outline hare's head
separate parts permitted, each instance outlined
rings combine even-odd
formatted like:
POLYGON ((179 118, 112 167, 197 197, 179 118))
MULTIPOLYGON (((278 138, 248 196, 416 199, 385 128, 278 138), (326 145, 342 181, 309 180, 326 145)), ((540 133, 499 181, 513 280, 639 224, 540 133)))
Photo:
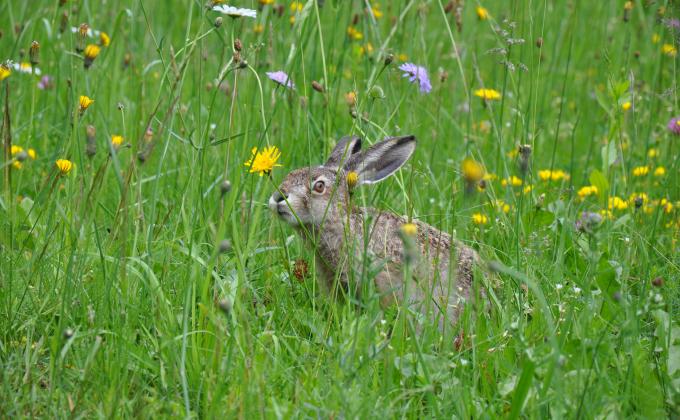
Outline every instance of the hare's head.
POLYGON ((273 193, 269 201, 269 208, 292 225, 319 226, 326 220, 332 220, 337 217, 338 209, 346 209, 346 201, 348 189, 348 174, 352 173, 349 182, 359 185, 376 183, 395 173, 411 156, 416 146, 416 140, 414 136, 389 138, 373 145, 365 151, 361 151, 361 139, 357 137, 344 137, 339 141, 325 164, 316 167, 300 168, 288 174, 277 191, 273 193))

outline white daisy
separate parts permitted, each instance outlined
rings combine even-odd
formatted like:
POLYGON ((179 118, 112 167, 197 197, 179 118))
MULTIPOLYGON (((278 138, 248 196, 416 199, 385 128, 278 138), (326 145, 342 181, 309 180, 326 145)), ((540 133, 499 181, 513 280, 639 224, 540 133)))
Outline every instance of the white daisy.
MULTIPOLYGON (((99 30, 95 30, 91 28, 88 28, 87 31, 86 35, 89 37, 99 37, 101 33, 99 30)), ((79 32, 79 28, 77 27, 71 27, 71 32, 73 33, 77 33, 79 32)))
POLYGON ((22 63, 13 62, 12 65, 13 69, 18 72, 26 74, 32 74, 34 69, 36 75, 40 75, 41 74, 41 70, 37 67, 33 68, 30 63, 26 62, 20 62, 22 63))
POLYGON ((245 17, 256 18, 257 14, 256 10, 241 8, 234 7, 226 5, 217 5, 212 8, 212 10, 222 13, 235 18, 238 17, 245 17))

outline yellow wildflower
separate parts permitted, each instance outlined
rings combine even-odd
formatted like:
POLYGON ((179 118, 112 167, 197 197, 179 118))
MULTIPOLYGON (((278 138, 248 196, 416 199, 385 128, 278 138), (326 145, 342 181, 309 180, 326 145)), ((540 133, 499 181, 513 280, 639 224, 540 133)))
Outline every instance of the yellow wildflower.
POLYGON ((648 150, 648 154, 647 154, 649 158, 653 158, 658 156, 659 154, 659 150, 656 148, 651 148, 648 150))
POLYGON ((407 236, 415 236, 417 232, 417 225, 413 223, 405 223, 400 228, 402 233, 407 236))
POLYGON ((371 11, 373 15, 376 19, 379 19, 383 17, 383 13, 380 9, 379 5, 375 4, 377 5, 371 7, 371 11))
POLYGON ((84 52, 84 66, 85 68, 89 68, 100 52, 100 48, 98 45, 92 44, 88 44, 85 49, 84 52))
POLYGON ((632 105, 630 101, 626 101, 622 103, 621 107, 624 112, 630 110, 632 106, 632 105))
POLYGON ((673 208, 673 206, 672 202, 671 202, 665 198, 664 198, 660 200, 659 205, 661 208, 662 206, 663 211, 668 214, 672 212, 673 208))
POLYGON ((290 6, 290 10, 293 12, 299 12, 303 10, 304 6, 305 5, 301 2, 297 1, 293 1, 290 6))
POLYGON ((569 174, 561 170, 551 170, 547 169, 545 170, 539 170, 538 173, 539 178, 543 181, 547 181, 549 180, 554 181, 565 180, 569 179, 569 174))
POLYGON ((644 193, 632 193, 629 198, 629 202, 635 205, 635 201, 639 201, 640 205, 644 205, 648 203, 649 202, 649 198, 647 194, 643 192, 644 193))
POLYGON ((614 217, 614 216, 611 210, 602 209, 599 213, 604 217, 602 218, 613 219, 614 217))
POLYGON ((464 159, 461 165, 461 171, 464 178, 466 182, 473 184, 478 182, 484 177, 485 173, 483 166, 478 162, 468 157, 464 159))
POLYGON ((483 225, 487 224, 489 219, 486 215, 479 213, 474 213, 472 216, 472 222, 478 225, 483 225))
POLYGON ((401 53, 396 56, 398 60, 404 62, 408 60, 408 56, 406 54, 402 53, 401 53))
POLYGON ((657 43, 660 41, 660 36, 656 33, 652 35, 652 43, 656 44, 657 43))
POLYGON ((509 213, 510 209, 510 205, 502 200, 500 200, 500 199, 496 201, 496 208, 506 214, 509 213))
POLYGON ((100 35, 100 42, 101 46, 106 47, 108 47, 110 44, 110 36, 105 32, 101 32, 100 35))
POLYGON ((662 53, 666 55, 671 57, 675 57, 677 54, 677 49, 674 45, 670 44, 663 44, 662 47, 662 53))
POLYGON ((0 64, 0 81, 4 80, 5 79, 11 75, 11 70, 8 66, 4 64, 0 64))
POLYGON ((259 0, 259 3, 262 5, 270 5, 274 3, 274 0, 259 0))
POLYGON ((628 208, 628 202, 616 196, 613 196, 608 198, 608 209, 611 210, 624 210, 628 208))
POLYGON ((94 100, 85 95, 81 95, 79 98, 79 110, 81 114, 94 102, 94 100))
POLYGON ((533 185, 526 185, 523 190, 524 194, 528 194, 529 193, 533 190, 533 185))
POLYGON ((257 151, 257 147, 253 147, 251 151, 252 156, 245 164, 245 166, 250 167, 249 173, 259 172, 259 175, 270 174, 273 168, 281 165, 276 163, 280 156, 281 155, 279 149, 275 146, 268 146, 261 151, 257 151))
POLYGON ((363 34, 355 28, 353 26, 349 26, 347 29, 347 35, 353 40, 359 40, 363 39, 363 34))
POLYGON ((122 144, 124 140, 124 138, 120 135, 112 135, 111 140, 112 146, 113 144, 114 149, 118 149, 122 144))
POLYGON ((13 144, 12 143, 10 150, 10 154, 13 156, 25 150, 20 146, 13 144))
POLYGON ((345 100, 347 104, 350 108, 355 106, 357 97, 355 92, 351 91, 343 95, 345 96, 345 100))
POLYGON ((357 172, 353 171, 349 171, 347 174, 346 179, 347 185, 349 189, 353 188, 357 185, 359 177, 357 172))
POLYGON ((648 174, 650 169, 649 166, 639 166, 634 168, 632 172, 633 176, 637 177, 641 177, 646 175, 648 174))
POLYGON ((661 177, 665 175, 666 173, 666 171, 664 167, 662 166, 660 166, 655 169, 654 174, 655 177, 661 177))
POLYGON ((521 186, 522 184, 522 180, 514 175, 513 175, 508 178, 501 181, 501 185, 505 187, 506 186, 510 185, 511 186, 521 186))
POLYGON ((35 160, 37 157, 36 151, 34 149, 30 148, 28 150, 27 148, 27 153, 31 160, 35 160))
POLYGON ((264 30, 264 26, 261 24, 256 24, 253 29, 253 31, 255 34, 259 34, 263 32, 264 30))
POLYGON ((295 20, 295 15, 291 15, 289 18, 290 25, 294 25, 296 18, 295 20))
POLYGON ((594 195, 598 193, 598 190, 596 186, 592 185, 588 186, 585 186, 579 189, 577 193, 578 196, 582 199, 589 196, 594 195))
POLYGON ((359 55, 369 54, 369 55, 373 53, 374 49, 373 45, 369 42, 364 46, 360 46, 358 52, 359 50, 359 55))
POLYGON ((479 20, 484 20, 488 19, 489 15, 489 13, 487 9, 483 7, 479 6, 477 6, 476 9, 476 13, 478 17, 479 20))
POLYGON ((62 175, 67 175, 72 170, 74 165, 73 164, 70 160, 64 159, 58 159, 55 163, 58 169, 62 175))
POLYGON ((494 89, 484 88, 479 89, 474 91, 474 95, 485 100, 499 100, 501 97, 501 93, 494 89))

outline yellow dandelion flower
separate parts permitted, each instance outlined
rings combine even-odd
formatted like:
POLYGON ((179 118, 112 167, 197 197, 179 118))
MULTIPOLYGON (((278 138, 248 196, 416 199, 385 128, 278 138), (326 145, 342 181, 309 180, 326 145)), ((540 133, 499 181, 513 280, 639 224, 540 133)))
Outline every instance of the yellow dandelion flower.
POLYGON ((649 198, 647 194, 643 192, 644 193, 632 193, 629 198, 629 203, 634 204, 635 206, 636 201, 640 201, 640 205, 644 205, 648 203, 649 202, 649 198))
POLYGON ((70 173, 74 166, 72 162, 70 160, 64 159, 58 159, 55 163, 58 169, 62 175, 66 175, 70 173))
POLYGON ((5 79, 11 75, 11 70, 8 66, 4 64, 0 64, 0 81, 4 80, 5 79))
POLYGON ((109 35, 105 32, 101 32, 100 35, 100 42, 101 46, 106 47, 108 47, 110 44, 111 40, 109 35))
POLYGON ((624 4, 624 10, 631 11, 633 7, 633 2, 631 1, 626 1, 624 4))
POLYGON ((664 198, 660 200, 659 205, 663 210, 664 212, 668 214, 672 212, 673 208, 673 203, 668 200, 665 198, 664 198))
POLYGON ((353 107, 356 105, 356 101, 357 97, 356 93, 352 91, 350 91, 344 95, 345 99, 346 102, 349 107, 353 107))
POLYGON ((111 144, 113 145, 114 149, 118 149, 123 143, 124 139, 123 136, 119 135, 112 135, 111 140, 111 144))
POLYGON ((624 112, 630 110, 632 106, 631 102, 630 101, 626 101, 621 104, 621 107, 624 112))
POLYGON ((23 168, 23 163, 20 161, 16 160, 12 162, 12 167, 19 170, 23 168))
POLYGON ((649 172, 650 170, 649 166, 638 166, 633 169, 632 174, 633 176, 638 177, 646 176, 649 172))
POLYGON ((249 173, 254 173, 258 172, 260 176, 266 174, 270 174, 274 167, 283 166, 276 163, 280 156, 281 155, 279 149, 275 146, 269 146, 258 152, 257 147, 253 147, 251 151, 252 156, 249 160, 245 162, 245 166, 250 167, 249 173))
POLYGON ((616 196, 613 196, 608 198, 608 209, 611 210, 624 210, 628 208, 628 202, 616 196))
POLYGON ((396 56, 398 60, 404 62, 408 60, 408 56, 406 54, 402 53, 401 53, 396 56))
POLYGON ((607 219, 613 219, 614 217, 613 212, 610 210, 603 209, 599 211, 600 215, 607 219))
POLYGON ((666 173, 666 171, 664 167, 662 166, 660 166, 655 169, 654 174, 655 177, 663 177, 666 173))
POLYGON ((35 160, 37 157, 36 151, 34 149, 30 148, 28 150, 27 148, 27 153, 31 160, 35 160))
POLYGON ((259 3, 262 5, 270 5, 274 3, 274 0, 259 0, 259 3))
POLYGON ((295 23, 295 15, 291 15, 289 18, 289 22, 291 26, 292 25, 295 23))
POLYGON ((598 194, 598 190, 596 186, 592 185, 588 185, 590 186, 585 186, 581 188, 577 191, 577 195, 582 199, 584 199, 589 196, 598 194))
POLYGON ((487 20, 489 17, 489 13, 487 9, 483 7, 479 6, 477 6, 476 9, 476 13, 479 20, 487 20))
POLYGON ((373 15, 376 19, 379 19, 383 17, 383 12, 380 10, 379 5, 377 5, 370 8, 373 15))
POLYGON ((301 2, 297 1, 293 1, 290 6, 290 10, 293 12, 299 12, 303 10, 304 6, 305 5, 301 2))
POLYGON ((81 95, 79 98, 79 110, 81 114, 94 102, 94 100, 85 95, 81 95))
POLYGON ((351 39, 357 41, 363 39, 363 34, 354 27, 350 25, 347 29, 347 34, 350 38, 351 39))
POLYGON ((513 175, 508 178, 501 181, 501 185, 505 187, 509 185, 514 187, 523 185, 522 184, 522 180, 515 176, 513 175))
POLYGON ((349 189, 353 188, 357 185, 359 177, 358 173, 354 171, 349 171, 347 174, 346 179, 347 185, 349 189))
POLYGON ((404 223, 400 228, 401 231, 404 235, 412 237, 416 235, 417 233, 417 225, 413 223, 404 223))
POLYGON ((670 57, 675 57, 677 54, 677 49, 674 45, 670 44, 663 44, 662 47, 662 53, 670 57))
POLYGON ((533 189, 533 185, 526 185, 523 190, 523 193, 526 194, 530 193, 533 189))
POLYGON ((13 144, 12 143, 10 150, 10 154, 13 156, 25 150, 20 146, 13 144))
POLYGON ((496 200, 496 208, 506 214, 509 213, 511 208, 510 205, 502 200, 498 199, 500 200, 496 200))
POLYGON ((474 213, 472 216, 472 220, 474 224, 481 225, 485 225, 487 224, 489 220, 487 216, 483 214, 479 213, 474 213))
POLYGON ((479 89, 474 91, 474 95, 484 100, 499 100, 501 97, 501 93, 494 89, 484 88, 479 89))
POLYGON ((647 154, 649 158, 654 158, 658 156, 659 156, 659 150, 656 148, 650 148, 647 154))
POLYGON ((483 166, 478 162, 468 157, 462 161, 461 168, 462 175, 466 182, 473 184, 478 182, 484 177, 485 173, 483 166))
POLYGON ((259 34, 263 32, 264 30, 264 26, 261 24, 256 24, 253 29, 253 31, 255 34, 259 34))

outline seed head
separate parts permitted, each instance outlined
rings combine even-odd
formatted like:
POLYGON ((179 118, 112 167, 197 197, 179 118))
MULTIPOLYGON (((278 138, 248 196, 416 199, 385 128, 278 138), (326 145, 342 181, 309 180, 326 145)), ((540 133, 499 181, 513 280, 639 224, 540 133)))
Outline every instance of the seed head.
POLYGON ((322 93, 324 92, 324 88, 320 83, 316 81, 312 81, 312 86, 315 91, 322 93))
POLYGON ((664 280, 661 276, 654 278, 652 281, 652 285, 659 288, 664 286, 664 280))
POLYGON ((232 186, 230 181, 226 180, 220 184, 220 191, 222 196, 223 196, 231 190, 232 186))
POLYGON ((235 39, 233 46, 235 50, 240 52, 241 51, 243 47, 242 42, 239 38, 235 39))
POLYGON ((214 26, 215 28, 219 28, 222 24, 223 22, 223 18, 221 17, 217 17, 214 22, 214 26))
POLYGON ((292 272, 294 277, 301 283, 306 279, 309 273, 309 266, 307 262, 303 259, 297 259, 294 263, 292 272))

